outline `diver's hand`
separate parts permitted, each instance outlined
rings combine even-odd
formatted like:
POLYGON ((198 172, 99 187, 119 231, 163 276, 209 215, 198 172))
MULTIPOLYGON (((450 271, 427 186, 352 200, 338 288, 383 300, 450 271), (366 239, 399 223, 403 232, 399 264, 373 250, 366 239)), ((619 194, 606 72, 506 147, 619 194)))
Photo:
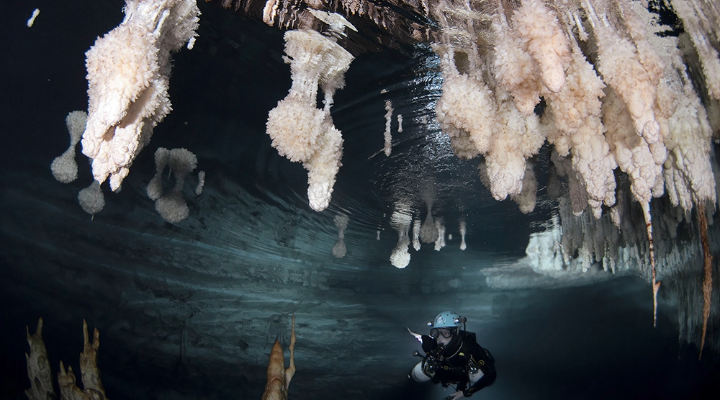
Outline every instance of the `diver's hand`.
POLYGON ((462 391, 458 391, 446 397, 444 400, 455 400, 463 398, 465 398, 465 397, 462 391))
POLYGON ((422 348, 425 353, 428 353, 433 350, 437 347, 437 343, 435 339, 427 335, 423 335, 421 336, 422 342, 422 348))
POLYGON ((422 365, 423 373, 427 376, 431 378, 433 378, 435 374, 436 363, 434 359, 432 357, 428 357, 423 363, 422 365))

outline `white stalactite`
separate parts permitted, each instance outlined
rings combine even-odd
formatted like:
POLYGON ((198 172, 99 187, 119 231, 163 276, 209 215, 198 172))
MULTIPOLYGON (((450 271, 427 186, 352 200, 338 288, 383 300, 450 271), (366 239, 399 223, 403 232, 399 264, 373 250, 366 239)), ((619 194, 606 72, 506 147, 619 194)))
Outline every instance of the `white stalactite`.
POLYGON ((308 171, 308 197, 311 208, 316 211, 321 211, 327 208, 330 202, 337 173, 341 165, 343 139, 340 132, 333 124, 330 112, 335 91, 344 86, 344 75, 354 57, 334 41, 313 30, 293 30, 285 32, 285 61, 291 65, 292 85, 288 94, 268 115, 267 132, 272 139, 272 144, 280 154, 295 162, 301 162, 308 171), (315 109, 319 84, 322 88, 324 96, 324 109, 315 109))
POLYGON ((124 9, 126 16, 120 25, 97 40, 86 54, 89 103, 87 125, 82 139, 83 153, 93 160, 92 167, 95 180, 102 184, 109 176, 112 191, 118 190, 132 163, 144 146, 149 142, 153 129, 171 110, 168 90, 171 65, 171 53, 178 50, 196 35, 199 12, 195 0, 167 0, 149 1, 127 0, 124 9))

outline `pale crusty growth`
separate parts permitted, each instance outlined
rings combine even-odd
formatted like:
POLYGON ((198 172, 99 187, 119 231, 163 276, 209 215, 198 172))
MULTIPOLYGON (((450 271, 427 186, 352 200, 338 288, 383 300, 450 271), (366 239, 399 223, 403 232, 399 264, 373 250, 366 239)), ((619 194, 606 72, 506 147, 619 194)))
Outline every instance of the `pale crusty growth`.
POLYGON ((628 33, 632 39, 637 51, 638 57, 645 69, 652 83, 657 86, 662 76, 665 67, 659 56, 649 41, 647 35, 646 22, 634 11, 638 8, 642 8, 645 13, 649 12, 643 7, 632 7, 629 0, 618 0, 617 3, 622 14, 622 17, 626 25, 628 33))
POLYGON ((609 93, 603 105, 603 122, 607 129, 606 137, 619 167, 630 176, 632 193, 643 209, 649 246, 654 306, 654 323, 657 321, 657 295, 660 285, 656 278, 655 257, 650 208, 651 196, 659 197, 664 191, 664 184, 662 174, 662 166, 667 154, 662 139, 663 130, 655 118, 654 112, 657 107, 657 90, 662 69, 662 65, 646 40, 645 32, 640 25, 639 20, 629 7, 623 7, 623 3, 619 3, 619 9, 627 27, 627 33, 635 44, 620 35, 608 22, 605 16, 600 20, 589 2, 585 2, 586 11, 590 16, 598 47, 599 69, 610 88, 606 88, 609 93), (636 136, 627 128, 630 119, 634 122, 636 136))
POLYGON ((554 146, 554 150, 562 157, 568 157, 572 144, 570 135, 564 131, 557 128, 556 125, 555 116, 552 107, 549 107, 543 114, 541 120, 541 129, 545 132, 548 142, 554 146))
POLYGON ((338 129, 331 125, 322 137, 318 141, 318 149, 310 160, 302 165, 308 170, 308 193, 309 203, 312 208, 317 211, 321 211, 328 207, 332 194, 336 176, 341 165, 340 159, 342 154, 342 147, 343 141, 341 133, 338 129))
MULTIPOLYGON (((483 154, 485 162, 480 165, 480 180, 497 199, 514 198, 524 213, 533 208, 535 186, 528 158, 547 140, 554 146, 551 158, 558 175, 566 177, 572 211, 577 217, 590 207, 599 225, 610 219, 600 219, 603 207, 616 203, 614 169, 618 167, 630 177, 632 195, 641 205, 646 223, 655 309, 660 282, 656 279, 650 200, 663 194, 666 183, 673 202, 689 210, 695 203, 715 200, 712 171, 699 161, 707 158, 710 135, 705 111, 696 97, 685 95, 691 82, 685 77, 682 85, 673 85, 667 66, 667 55, 677 50, 677 43, 657 45, 656 24, 635 0, 575 0, 567 1, 521 0, 513 2, 438 0, 426 8, 439 27, 433 49, 439 57, 443 78, 442 95, 436 104, 436 115, 442 129, 450 138, 453 153, 466 160, 483 154), (536 113, 544 112, 542 123, 537 123, 536 113), (537 106, 541 95, 548 107, 537 106), (585 41, 581 51, 576 40, 585 41)), ((708 66, 720 63, 716 54, 718 12, 713 2, 698 0, 674 0, 679 4, 690 6, 684 19, 703 61, 705 79, 692 84, 707 85, 712 97, 716 69, 708 66)), ((407 229, 401 234, 392 258, 404 266, 409 261, 407 229)), ((552 173, 555 183, 548 183, 548 194, 557 200, 563 187, 552 173)), ((602 262, 614 271, 617 254, 605 253, 602 262)), ((591 254, 584 250, 581 256, 584 270, 590 267, 591 254)), ((620 204, 612 212, 613 221, 620 226, 620 204)), ((692 52, 686 52, 686 60, 692 61, 692 52)), ((362 5, 354 2, 351 11, 362 5)))
MULTIPOLYGON (((714 33, 708 31, 701 26, 700 21, 703 16, 702 10, 704 8, 701 1, 685 0, 671 0, 671 3, 678 16, 682 19, 685 31, 689 34, 698 53, 705 77, 708 92, 711 97, 720 101, 720 57, 717 50, 712 46, 708 37, 714 33)), ((720 39, 717 35, 719 21, 715 20, 715 24, 707 27, 714 31, 716 41, 720 39)), ((707 2, 715 5, 717 11, 717 3, 713 2, 707 2)))
POLYGON ((332 40, 315 31, 307 30, 294 30, 285 33, 285 41, 286 63, 291 64, 292 86, 287 96, 269 113, 266 127, 268 135, 272 138, 272 144, 280 154, 295 162, 301 162, 308 171, 308 195, 310 207, 317 211, 321 211, 328 207, 331 197, 336 176, 341 164, 343 138, 340 131, 334 127, 330 113, 334 92, 344 86, 344 75, 354 58, 351 54, 332 40), (319 84, 323 88, 325 109, 315 108, 319 84))
MULTIPOLYGON (((665 66, 663 76, 658 85, 656 101, 654 106, 656 118, 660 125, 665 147, 656 151, 658 143, 650 146, 657 163, 664 160, 664 186, 668 193, 671 203, 687 211, 691 210, 694 204, 701 204, 707 201, 715 203, 715 180, 709 160, 711 131, 705 111, 688 75, 682 54, 678 47, 678 39, 671 36, 648 35, 648 43, 655 48, 661 59, 657 64, 665 66)), ((624 13, 625 19, 630 15, 637 16, 633 30, 656 32, 664 28, 651 23, 653 17, 647 10, 632 3, 634 13, 624 13)))
POLYGON ((523 45, 523 41, 517 37, 508 25, 504 15, 499 15, 494 18, 492 27, 496 38, 494 49, 494 64, 495 76, 499 84, 512 94, 517 109, 524 115, 529 115, 534 112, 535 106, 539 103, 542 86, 539 75, 532 58, 523 45))
POLYGON ((704 203, 715 204, 716 200, 715 179, 710 162, 712 132, 708 123, 704 108, 695 92, 682 64, 678 63, 679 73, 683 74, 684 84, 681 90, 677 93, 676 111, 669 120, 670 134, 666 141, 669 155, 664 165, 665 184, 672 204, 681 207, 685 210, 691 210, 693 205, 704 203))
POLYGON ((555 125, 559 130, 571 135, 586 123, 585 119, 589 116, 599 116, 601 112, 601 99, 604 95, 603 89, 605 85, 577 46, 573 46, 573 51, 568 63, 566 84, 558 93, 548 93, 544 94, 554 115, 555 125))
POLYGON ((551 92, 557 92, 561 90, 565 82, 564 64, 569 61, 570 52, 569 43, 554 13, 549 10, 541 0, 522 0, 521 7, 513 13, 513 25, 522 44, 526 50, 539 65, 540 73, 544 86, 551 92))
POLYGON ((318 137, 325 133, 323 129, 327 128, 324 123, 326 116, 323 110, 315 108, 303 98, 289 96, 279 102, 277 106, 269 112, 267 131, 273 140, 272 145, 277 149, 279 154, 294 162, 308 162, 317 149, 318 137), (292 127, 287 123, 283 123, 279 121, 292 121, 292 127))
POLYGON ((627 39, 623 37, 603 19, 598 18, 593 9, 587 6, 586 10, 591 17, 594 35, 598 46, 598 69, 606 83, 613 89, 626 105, 634 123, 636 133, 641 136, 649 143, 654 143, 661 140, 659 125, 655 119, 653 108, 655 100, 657 83, 656 76, 651 75, 641 61, 635 45, 627 39))
POLYGON ((577 177, 587 193, 587 199, 595 217, 600 219, 603 203, 611 207, 615 200, 615 180, 613 171, 617 166, 604 137, 604 128, 600 120, 601 106, 600 98, 604 96, 603 88, 604 84, 582 54, 578 46, 574 44, 567 72, 566 85, 557 93, 546 93, 549 108, 548 112, 553 114, 547 118, 555 125, 548 134, 549 142, 556 145, 559 155, 564 157, 568 154, 565 149, 572 154, 572 169, 577 172, 577 177))
POLYGON ((536 204, 536 196, 538 185, 532 162, 526 160, 525 171, 522 182, 522 189, 519 194, 511 195, 511 199, 518 205, 521 212, 525 214, 531 213, 534 209, 536 204))
POLYGON ((523 188, 523 179, 526 168, 526 159, 536 154, 546 139, 539 125, 539 118, 534 114, 523 116, 517 109, 507 92, 496 91, 498 105, 491 149, 486 156, 485 161, 492 195, 497 200, 503 200, 509 195, 519 195, 523 188))
POLYGON ((196 35, 199 11, 194 0, 165 0, 151 1, 127 0, 124 8, 126 16, 122 23, 97 41, 86 54, 89 104, 87 125, 82 141, 84 154, 93 159, 93 175, 98 182, 103 183, 110 175, 110 184, 113 191, 117 190, 129 172, 129 167, 142 148, 149 142, 153 127, 170 112, 171 107, 167 91, 170 67, 170 52, 177 50, 196 35))
POLYGON ((602 213, 602 205, 611 206, 615 203, 615 192, 616 184, 613 170, 618 166, 603 133, 604 128, 599 116, 592 115, 587 117, 585 122, 572 137, 573 142, 572 155, 572 169, 577 172, 577 177, 586 190, 588 204, 592 210, 594 217, 599 219, 602 213))
POLYGON ((444 132, 450 136, 453 141, 453 148, 458 150, 462 158, 471 158, 478 154, 484 154, 489 150, 495 116, 495 108, 492 94, 488 88, 479 76, 470 76, 458 73, 450 54, 446 53, 441 58, 444 79, 442 96, 438 101, 436 107, 437 118, 444 132), (470 147, 468 142, 474 144, 474 150, 470 147))
POLYGON ((657 88, 657 94, 656 101, 654 105, 655 115, 660 128, 660 134, 663 139, 662 143, 655 143, 665 145, 665 142, 670 134, 669 118, 675 113, 677 104, 677 95, 681 90, 682 84, 676 84, 671 88, 670 83, 673 75, 677 76, 677 72, 672 71, 673 67, 667 67, 663 78, 660 82, 657 88))
POLYGON ((655 193, 658 197, 662 192, 652 192, 658 185, 658 181, 662 183, 662 163, 665 159, 656 161, 647 142, 632 130, 631 117, 622 101, 613 90, 608 88, 608 93, 603 104, 603 123, 607 129, 606 138, 619 168, 630 176, 631 184, 631 191, 635 199, 642 204, 648 204, 655 193))
MULTIPOLYGON (((677 98, 683 94, 682 86, 670 87, 667 67, 669 55, 677 52, 677 41, 654 35, 665 28, 654 22, 653 15, 637 3, 626 0, 584 0, 551 3, 539 0, 523 0, 516 3, 466 3, 441 0, 432 11, 441 28, 441 36, 433 48, 440 58, 444 81, 442 95, 436 106, 436 115, 443 131, 450 136, 453 151, 460 159, 484 155, 486 163, 481 169, 481 179, 497 199, 520 194, 525 164, 516 145, 520 130, 508 131, 522 124, 521 116, 533 116, 540 95, 548 103, 536 136, 524 136, 526 141, 540 147, 543 136, 555 147, 559 168, 568 179, 574 213, 580 213, 589 205, 595 217, 601 217, 603 205, 611 206, 615 201, 614 169, 619 167, 631 176, 633 196, 644 205, 665 191, 662 167, 668 153, 663 139, 671 135, 671 127, 688 123, 688 111, 676 112, 676 108, 690 100, 677 98), (583 49, 592 52, 597 73, 575 41, 588 39, 588 32, 596 39, 583 49), (500 93, 509 93, 515 106, 513 112, 503 101, 500 93), (613 97, 604 99, 604 85, 613 97), (467 59, 453 60, 459 54, 467 59), (505 11, 508 6, 518 9, 505 11)), ((716 14, 698 15, 698 10, 707 12, 707 5, 690 0, 677 0, 693 5, 696 26, 702 34, 717 18, 716 14)), ((712 190, 711 178, 694 178, 698 186, 690 191, 706 199, 712 190)), ((668 170, 665 176, 680 187, 689 181, 690 171, 668 170)), ((688 199, 684 204, 689 207, 695 202, 687 191, 673 188, 672 197, 688 199)), ((694 169, 693 176, 706 176, 705 167, 685 161, 683 167, 694 169)), ((698 114, 696 126, 708 123, 703 109, 693 106, 698 114)), ((689 135, 697 138, 706 147, 710 140, 701 135, 689 135)))

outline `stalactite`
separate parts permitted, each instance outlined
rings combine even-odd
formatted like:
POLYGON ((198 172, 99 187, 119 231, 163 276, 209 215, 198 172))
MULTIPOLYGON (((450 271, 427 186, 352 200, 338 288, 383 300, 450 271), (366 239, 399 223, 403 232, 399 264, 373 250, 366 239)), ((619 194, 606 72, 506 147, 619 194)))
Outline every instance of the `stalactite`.
POLYGON ((117 191, 128 173, 131 165, 143 147, 149 143, 154 128, 172 109, 168 93, 170 72, 172 65, 171 54, 179 50, 195 36, 199 20, 199 10, 194 0, 167 0, 149 1, 126 0, 125 11, 126 17, 120 25, 97 40, 86 54, 89 105, 86 128, 82 136, 82 152, 92 160, 93 177, 101 184, 109 177, 111 189, 117 191))
POLYGON ((657 297, 661 282, 656 280, 656 268, 654 244, 652 234, 652 222, 650 214, 650 203, 641 203, 646 224, 646 227, 649 245, 649 253, 652 271, 653 306, 653 326, 657 326, 657 310, 658 306, 657 297))
POLYGON ((346 246, 344 242, 344 233, 348 226, 349 218, 347 215, 340 213, 334 217, 334 223, 338 230, 338 240, 335 244, 332 249, 332 253, 335 258, 343 258, 346 254, 347 250, 346 246))
MULTIPOLYGON (((308 198, 310 207, 317 211, 322 211, 329 206, 337 174, 341 165, 343 139, 340 131, 334 126, 330 110, 333 103, 334 93, 345 85, 344 76, 354 57, 336 42, 339 27, 331 26, 331 31, 326 35, 307 29, 292 30, 285 33, 285 62, 291 64, 292 85, 287 96, 282 100, 269 112, 266 130, 279 154, 294 162, 301 162, 308 173, 308 198), (319 86, 323 91, 324 109, 316 109, 319 86)), ((353 26, 336 14, 335 17, 343 20, 346 25, 353 26)), ((315 13, 323 18, 328 18, 324 13, 315 13)))
POLYGON ((384 152, 387 157, 391 156, 392 146, 392 141, 391 126, 393 110, 392 104, 391 100, 385 100, 385 108, 386 112, 385 117, 386 122, 385 125, 384 139, 385 143, 384 148, 384 152))
POLYGON ((704 203, 698 204, 697 213, 699 219, 701 239, 704 256, 704 276, 702 288, 704 302, 703 309, 703 324, 699 355, 699 360, 701 359, 706 337, 707 329, 707 323, 710 315, 712 290, 712 253, 711 255, 708 234, 708 225, 704 203))
MULTIPOLYGON (((251 14, 260 10, 265 23, 285 29, 303 28, 286 33, 286 62, 291 64, 293 84, 288 95, 269 115, 268 132, 280 154, 303 164, 309 172, 308 196, 312 208, 319 211, 328 207, 342 152, 342 139, 330 116, 333 92, 344 85, 344 74, 358 48, 357 35, 344 36, 343 26, 367 36, 369 23, 402 43, 430 42, 439 59, 443 77, 442 94, 435 105, 436 119, 458 157, 468 159, 481 155, 486 156, 480 170, 496 200, 519 195, 524 212, 532 210, 535 189, 527 160, 547 141, 554 147, 551 158, 560 175, 567 178, 573 212, 578 219, 589 204, 596 219, 601 221, 604 206, 611 207, 615 200, 615 168, 629 175, 633 197, 642 207, 649 252, 639 245, 641 234, 623 240, 636 246, 633 255, 645 265, 636 267, 646 273, 649 255, 653 296, 653 321, 657 325, 659 277, 666 277, 662 268, 658 272, 652 226, 651 201, 667 188, 670 200, 689 211, 696 204, 702 229, 705 266, 702 348, 709 318, 712 281, 704 204, 715 202, 714 180, 709 165, 711 125, 695 91, 706 89, 711 97, 718 98, 717 59, 717 40, 708 41, 710 21, 697 1, 672 0, 698 51, 706 81, 688 75, 674 43, 669 52, 655 46, 654 35, 646 32, 650 23, 628 0, 514 1, 481 1, 435 0, 417 3, 401 0, 389 5, 358 0, 335 0, 324 3, 295 0, 244 1, 238 0, 209 0, 251 14), (316 109, 318 84, 325 94, 324 108, 316 109), (540 95, 547 103, 542 122, 538 120, 540 95), (671 69, 666 52, 679 61, 671 69), (327 24, 332 32, 317 33, 327 24), (355 22, 363 25, 356 31, 352 28, 355 22), (332 10, 339 14, 328 13, 317 8, 332 10)), ((393 265, 402 269, 410 262, 408 229, 416 210, 397 206, 391 222, 400 238, 391 258, 393 265)), ((578 248, 584 271, 598 260, 600 237, 562 238, 578 248)), ((427 202, 429 211, 418 237, 429 243, 438 239, 431 202, 427 202)), ((139 148, 115 170, 100 171, 103 179, 114 173, 113 190, 119 186, 139 148)), ((386 100, 386 154, 390 156, 391 144, 392 103, 386 100)), ((604 265, 614 271, 619 264, 616 251, 602 256, 604 265)), ((159 108, 153 121, 143 121, 150 128, 170 110, 159 108)), ((611 210, 614 223, 621 229, 619 206, 611 210)), ((548 193, 555 197, 558 186, 548 184, 548 193)), ((137 77, 142 65, 131 70, 129 77, 137 77)), ((156 90, 165 91, 163 79, 156 90)), ((67 179, 72 178, 72 168, 68 168, 67 179)), ((150 132, 138 131, 141 139, 150 132)), ((398 115, 399 132, 403 119, 398 115)))
POLYGON ((401 269, 407 267, 411 257, 408 250, 410 244, 409 231, 412 220, 412 216, 408 206, 401 203, 395 205, 396 208, 391 215, 391 225, 398 233, 398 241, 396 246, 393 250, 390 257, 391 264, 397 268, 401 269))

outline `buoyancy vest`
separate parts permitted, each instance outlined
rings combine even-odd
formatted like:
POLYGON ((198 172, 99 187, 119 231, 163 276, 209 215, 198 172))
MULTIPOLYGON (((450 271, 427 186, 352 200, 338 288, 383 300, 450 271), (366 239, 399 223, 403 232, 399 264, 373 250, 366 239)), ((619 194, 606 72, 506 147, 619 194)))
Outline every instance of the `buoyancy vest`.
POLYGON ((458 339, 458 343, 453 346, 453 342, 440 351, 434 352, 429 356, 433 359, 435 375, 433 377, 434 383, 440 383, 444 386, 451 384, 458 384, 458 390, 463 390, 469 381, 468 376, 468 371, 471 364, 473 364, 486 374, 490 373, 494 373, 494 359, 488 350, 483 348, 477 343, 475 332, 459 331, 458 336, 452 340, 458 339))

